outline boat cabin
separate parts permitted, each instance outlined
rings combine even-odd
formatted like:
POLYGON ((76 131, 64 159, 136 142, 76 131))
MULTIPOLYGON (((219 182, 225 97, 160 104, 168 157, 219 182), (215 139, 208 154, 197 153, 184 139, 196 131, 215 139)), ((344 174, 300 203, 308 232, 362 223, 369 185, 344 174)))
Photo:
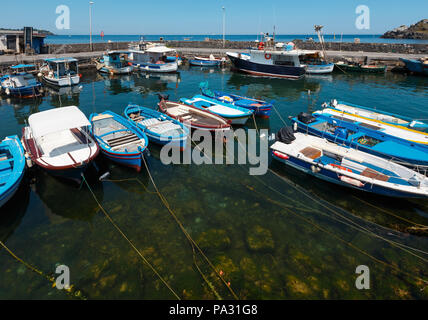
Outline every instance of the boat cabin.
POLYGON ((168 57, 167 59, 168 54, 175 53, 175 49, 168 48, 165 46, 154 46, 144 50, 130 50, 130 54, 129 57, 131 61, 135 64, 144 63, 161 64, 168 63, 168 57))
POLYGON ((292 51, 274 51, 254 50, 250 50, 250 56, 242 55, 242 59, 248 59, 252 62, 267 65, 288 66, 297 67, 303 67, 299 59, 299 51, 294 50, 292 51))
POLYGON ((108 67, 119 68, 123 68, 128 66, 128 56, 129 52, 121 51, 110 51, 103 55, 103 57, 101 61, 102 62, 108 67))
POLYGON ((53 72, 53 74, 54 78, 58 79, 62 78, 70 76, 69 75, 73 76, 78 75, 78 60, 74 58, 56 58, 52 59, 47 59, 45 60, 45 64, 48 68, 49 69, 49 73, 53 72))

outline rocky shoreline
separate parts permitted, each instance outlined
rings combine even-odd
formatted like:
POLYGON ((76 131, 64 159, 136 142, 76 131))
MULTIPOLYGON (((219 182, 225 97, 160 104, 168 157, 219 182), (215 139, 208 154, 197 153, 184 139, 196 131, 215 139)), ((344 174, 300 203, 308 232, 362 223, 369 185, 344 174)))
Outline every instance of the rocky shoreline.
POLYGON ((409 27, 403 25, 397 28, 387 32, 380 38, 401 39, 409 39, 428 40, 428 19, 424 19, 409 27))

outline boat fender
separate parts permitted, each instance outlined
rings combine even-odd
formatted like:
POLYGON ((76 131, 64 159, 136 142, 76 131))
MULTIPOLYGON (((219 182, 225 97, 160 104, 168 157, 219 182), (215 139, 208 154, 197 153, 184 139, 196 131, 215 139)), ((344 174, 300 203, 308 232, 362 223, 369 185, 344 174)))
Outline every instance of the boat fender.
POLYGON ((288 160, 289 158, 290 157, 286 154, 278 151, 273 151, 273 154, 277 157, 284 160, 288 160))
POLYGON ((266 60, 270 60, 272 56, 271 54, 267 54, 266 52, 265 57, 266 60))
POLYGON ((10 95, 10 90, 11 89, 7 88, 5 90, 6 95, 10 95))
POLYGON ((362 187, 365 185, 362 182, 356 179, 351 178, 346 176, 339 176, 339 177, 341 181, 354 186, 358 187, 362 187))
POLYGON ((317 173, 321 171, 321 168, 317 166, 313 165, 311 165, 311 170, 313 173, 317 173))
POLYGON ((296 133, 298 131, 298 127, 297 122, 294 122, 293 127, 293 129, 296 133))

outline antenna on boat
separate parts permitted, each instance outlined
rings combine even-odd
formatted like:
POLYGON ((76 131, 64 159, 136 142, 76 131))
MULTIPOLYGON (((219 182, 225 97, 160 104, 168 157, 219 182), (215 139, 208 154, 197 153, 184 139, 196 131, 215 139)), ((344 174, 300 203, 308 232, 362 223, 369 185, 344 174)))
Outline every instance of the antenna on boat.
POLYGON ((321 25, 315 25, 314 28, 316 33, 317 33, 321 46, 321 47, 324 57, 325 61, 327 59, 326 55, 325 44, 324 37, 322 33, 322 30, 323 26, 321 25))

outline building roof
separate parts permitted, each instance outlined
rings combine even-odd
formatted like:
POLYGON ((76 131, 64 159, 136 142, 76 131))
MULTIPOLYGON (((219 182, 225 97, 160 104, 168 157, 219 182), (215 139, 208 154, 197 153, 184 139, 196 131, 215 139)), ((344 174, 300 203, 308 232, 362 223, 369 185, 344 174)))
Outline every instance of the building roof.
MULTIPOLYGON (((0 35, 22 35, 22 36, 24 35, 24 31, 20 30, 6 30, 0 29, 0 35)), ((44 34, 35 32, 33 32, 33 37, 39 37, 44 38, 48 35, 44 34)))

